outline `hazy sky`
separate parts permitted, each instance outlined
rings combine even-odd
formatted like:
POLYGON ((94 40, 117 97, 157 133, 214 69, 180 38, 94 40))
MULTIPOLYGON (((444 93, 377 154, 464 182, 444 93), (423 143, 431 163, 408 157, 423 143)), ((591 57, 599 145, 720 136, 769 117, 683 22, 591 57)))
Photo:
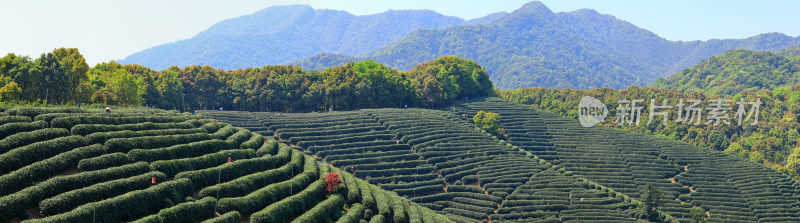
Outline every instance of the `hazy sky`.
MULTIPOLYGON (((0 34, 0 57, 11 52, 36 58, 42 53, 51 51, 58 47, 78 47, 91 67, 100 62, 121 59, 131 54, 156 45, 189 38, 222 20, 252 13, 272 5, 299 4, 308 4, 317 9, 323 8, 343 10, 359 15, 379 13, 391 9, 430 9, 443 14, 469 19, 500 11, 510 12, 525 4, 527 0, 502 0, 480 1, 454 0, 408 0, 386 1, 364 0, 229 0, 225 1, 197 0, 90 0, 79 1, 47 0, 14 1, 0 0, 0 19, 3 23, 0 34)), ((792 36, 800 36, 800 1, 782 0, 754 1, 728 0, 678 1, 604 0, 542 0, 554 12, 591 8, 605 14, 609 14, 655 33, 669 40, 700 40, 732 38, 744 38, 767 32, 779 32, 792 36)))

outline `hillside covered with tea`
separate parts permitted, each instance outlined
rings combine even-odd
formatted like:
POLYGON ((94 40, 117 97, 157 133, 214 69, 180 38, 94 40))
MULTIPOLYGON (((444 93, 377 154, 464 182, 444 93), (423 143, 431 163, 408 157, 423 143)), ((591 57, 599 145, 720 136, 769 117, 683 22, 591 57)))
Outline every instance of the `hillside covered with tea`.
POLYGON ((197 115, 150 109, 120 109, 107 114, 101 109, 4 107, 0 113, 0 215, 0 222, 281 222, 406 222, 448 222, 447 218, 398 195, 361 180, 348 173, 305 154, 300 149, 246 129, 197 115))

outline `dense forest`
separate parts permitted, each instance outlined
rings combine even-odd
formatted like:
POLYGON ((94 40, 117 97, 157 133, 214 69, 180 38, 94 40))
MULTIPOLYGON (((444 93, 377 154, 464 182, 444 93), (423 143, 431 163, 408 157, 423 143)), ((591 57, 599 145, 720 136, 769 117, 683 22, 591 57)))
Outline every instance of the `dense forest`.
POLYGON ((652 86, 656 88, 681 90, 685 92, 698 91, 714 95, 723 94, 732 95, 745 90, 756 91, 764 89, 775 89, 782 86, 800 83, 800 57, 791 56, 792 48, 788 48, 780 52, 774 53, 766 51, 732 50, 705 60, 666 79, 660 78, 652 86))
POLYGON ((113 61, 99 64, 90 68, 76 48, 61 48, 42 55, 38 59, 10 54, 0 59, 0 98, 3 102, 26 103, 40 103, 44 100, 58 104, 80 104, 93 103, 111 105, 141 105, 166 109, 191 110, 214 109, 261 111, 297 111, 306 112, 331 109, 337 110, 367 108, 416 106, 433 107, 443 106, 466 97, 488 96, 494 94, 492 84, 484 68, 472 61, 456 57, 444 57, 422 64, 407 72, 398 71, 372 61, 353 62, 321 71, 306 71, 297 66, 279 65, 226 71, 208 66, 171 67, 160 72, 140 65, 122 65, 113 61))

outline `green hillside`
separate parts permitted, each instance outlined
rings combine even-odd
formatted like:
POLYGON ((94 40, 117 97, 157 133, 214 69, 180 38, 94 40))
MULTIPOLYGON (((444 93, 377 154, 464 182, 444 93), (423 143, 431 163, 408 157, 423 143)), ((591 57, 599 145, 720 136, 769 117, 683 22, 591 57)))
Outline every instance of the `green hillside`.
POLYGON ((0 222, 281 222, 412 222, 448 222, 446 218, 390 192, 383 190, 301 152, 290 146, 246 129, 196 115, 151 109, 114 109, 114 113, 108 114, 101 109, 2 107, 0 114, 0 198, 0 222), (342 184, 337 186, 326 182, 331 173, 338 174, 342 184))
POLYGON ((516 221, 527 222, 540 220, 574 222, 598 220, 594 216, 598 213, 603 213, 605 222, 633 222, 641 214, 637 208, 639 204, 637 200, 581 177, 576 176, 560 167, 537 158, 482 132, 458 116, 446 111, 423 109, 369 109, 358 111, 315 113, 266 113, 202 111, 205 116, 212 117, 267 134, 273 133, 284 142, 302 147, 308 153, 371 183, 446 215, 457 222, 494 221, 516 221), (261 123, 246 122, 257 118, 261 123), (571 193, 575 199, 568 199, 571 193))
POLYGON ((721 152, 697 147, 677 141, 604 128, 583 128, 576 121, 547 112, 495 98, 488 98, 457 105, 450 111, 423 109, 369 109, 357 111, 313 113, 264 113, 204 111, 204 115, 228 121, 265 134, 273 134, 283 142, 303 148, 305 153, 311 154, 374 184, 397 193, 460 222, 479 220, 505 221, 620 222, 646 218, 642 203, 642 190, 649 183, 665 193, 660 216, 688 223, 695 209, 702 208, 711 222, 779 222, 800 220, 800 183, 785 175, 768 167, 721 152), (503 141, 476 128, 463 115, 473 116, 479 110, 500 113, 502 127, 508 131, 508 141, 503 141), (259 119, 261 125, 247 120, 259 119))
POLYGON ((726 53, 714 56, 671 76, 666 79, 659 79, 652 86, 656 88, 680 90, 686 92, 698 91, 713 95, 722 94, 732 95, 745 90, 756 91, 764 89, 774 89, 787 85, 792 85, 800 83, 800 58, 791 56, 785 56, 780 53, 773 53, 766 51, 757 52, 746 50, 731 50, 726 53))
POLYGON ((694 210, 707 211, 710 222, 800 222, 800 183, 768 167, 717 151, 697 147, 677 141, 600 127, 583 128, 574 120, 497 98, 481 98, 459 104, 447 110, 389 108, 307 113, 287 113, 202 110, 196 115, 151 109, 115 109, 113 114, 102 113, 102 109, 5 107, 0 115, 3 146, 0 155, 0 220, 31 222, 131 221, 144 222, 240 222, 359 222, 363 219, 372 222, 476 222, 637 222, 648 218, 689 222, 694 210), (470 117, 480 110, 500 114, 500 126, 508 131, 507 140, 502 140, 473 126, 470 117), (643 194, 648 184, 663 192, 662 203, 653 216, 647 213, 643 194), (343 183, 330 194, 325 190, 330 172, 340 174, 343 183))
POLYGON ((800 183, 779 172, 757 163, 748 161, 719 151, 700 148, 677 141, 601 127, 586 128, 579 125, 576 120, 563 117, 526 106, 494 98, 473 100, 454 107, 455 113, 474 114, 480 110, 498 113, 501 117, 501 126, 508 131, 508 142, 542 159, 564 168, 578 176, 583 177, 631 197, 638 197, 640 189, 647 183, 651 183, 666 193, 662 211, 684 221, 689 217, 689 210, 699 207, 708 212, 709 222, 800 222, 800 183))
MULTIPOLYGON (((731 100, 731 104, 737 101, 753 102, 757 100, 761 101, 759 120, 756 126, 750 125, 745 122, 741 125, 734 121, 729 125, 717 125, 701 123, 693 125, 676 122, 677 116, 676 112, 672 112, 666 126, 659 122, 661 118, 655 115, 653 123, 644 124, 649 118, 646 110, 640 125, 618 125, 612 117, 616 117, 618 101, 625 98, 661 101, 666 98, 669 104, 676 105, 679 99, 700 99, 709 100, 717 97, 698 92, 685 93, 676 90, 632 87, 621 90, 615 90, 606 88, 589 90, 575 89, 561 89, 527 88, 500 92, 502 98, 528 105, 574 119, 578 119, 578 104, 583 96, 590 96, 599 99, 610 109, 609 118, 602 126, 678 140, 697 146, 725 152, 773 167, 800 180, 800 159, 795 158, 800 156, 800 135, 798 131, 800 126, 800 91, 800 85, 782 87, 772 90, 744 91, 734 95, 722 95, 717 98, 731 100)), ((709 109, 707 101, 699 106, 704 109, 709 109)))

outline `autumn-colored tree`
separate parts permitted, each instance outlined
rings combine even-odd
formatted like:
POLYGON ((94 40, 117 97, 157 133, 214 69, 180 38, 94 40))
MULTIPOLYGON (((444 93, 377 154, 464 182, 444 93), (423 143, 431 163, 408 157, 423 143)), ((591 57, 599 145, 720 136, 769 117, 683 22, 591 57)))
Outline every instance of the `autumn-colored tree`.
POLYGON ((333 172, 329 172, 326 176, 325 180, 326 186, 326 191, 330 194, 334 193, 338 190, 338 186, 343 182, 339 174, 333 172))

